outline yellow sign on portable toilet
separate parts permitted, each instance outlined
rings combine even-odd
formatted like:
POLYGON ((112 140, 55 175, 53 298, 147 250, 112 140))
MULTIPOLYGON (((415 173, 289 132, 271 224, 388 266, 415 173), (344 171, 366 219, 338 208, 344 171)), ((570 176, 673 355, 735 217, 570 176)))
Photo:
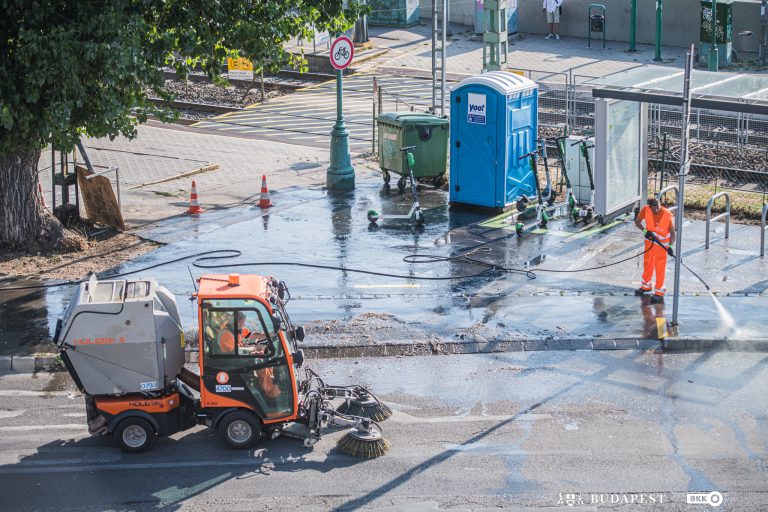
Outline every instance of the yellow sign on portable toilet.
POLYGON ((243 58, 227 58, 228 76, 230 79, 241 80, 253 80, 253 63, 247 59, 243 58))

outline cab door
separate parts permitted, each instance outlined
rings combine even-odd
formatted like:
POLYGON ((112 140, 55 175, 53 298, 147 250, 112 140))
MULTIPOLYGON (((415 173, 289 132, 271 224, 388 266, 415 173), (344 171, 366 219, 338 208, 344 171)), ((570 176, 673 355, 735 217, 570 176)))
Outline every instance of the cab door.
POLYGON ((247 299, 243 300, 205 300, 201 305, 201 314, 204 346, 201 350, 201 406, 206 407, 245 407, 256 411, 264 423, 282 420, 295 415, 295 385, 284 341, 274 327, 269 309, 259 301, 247 299))

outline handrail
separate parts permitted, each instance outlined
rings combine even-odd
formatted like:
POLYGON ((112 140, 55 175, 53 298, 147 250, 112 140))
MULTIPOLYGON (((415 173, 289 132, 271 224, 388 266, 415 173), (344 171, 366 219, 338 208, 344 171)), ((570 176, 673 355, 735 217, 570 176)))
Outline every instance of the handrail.
POLYGON ((708 201, 706 209, 706 226, 705 249, 708 249, 710 244, 710 223, 724 217, 726 218, 725 238, 729 238, 729 231, 731 212, 730 214, 731 204, 730 196, 728 192, 723 191, 715 194, 708 201), (711 211, 714 204, 715 200, 723 196, 726 198, 726 204, 725 211, 713 218, 711 216, 711 211))
POLYGON ((761 245, 760 256, 763 257, 765 252, 765 232, 767 227, 766 222, 768 214, 768 204, 764 204, 762 209, 761 220, 761 245))
POLYGON ((675 189, 675 205, 668 208, 667 209, 671 212, 675 211, 678 207, 678 188, 677 184, 673 184, 675 185, 670 185, 664 188, 657 193, 656 198, 659 202, 661 204, 662 197, 668 192, 675 189))

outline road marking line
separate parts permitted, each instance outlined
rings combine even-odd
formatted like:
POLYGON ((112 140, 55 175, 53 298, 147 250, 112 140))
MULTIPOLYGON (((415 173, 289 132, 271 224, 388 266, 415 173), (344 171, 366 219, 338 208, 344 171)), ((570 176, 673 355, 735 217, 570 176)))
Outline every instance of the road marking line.
POLYGON ((17 426, 8 426, 0 427, 0 432, 17 432, 36 431, 49 430, 53 431, 58 430, 87 430, 87 425, 83 424, 61 424, 57 425, 39 425, 17 426))
POLYGON ((358 284, 353 286, 353 288, 365 289, 386 288, 419 288, 422 286, 419 284, 358 284))
POLYGON ((39 397, 64 396, 68 396, 73 393, 66 391, 41 391, 19 390, 0 390, 0 396, 21 397, 39 397))

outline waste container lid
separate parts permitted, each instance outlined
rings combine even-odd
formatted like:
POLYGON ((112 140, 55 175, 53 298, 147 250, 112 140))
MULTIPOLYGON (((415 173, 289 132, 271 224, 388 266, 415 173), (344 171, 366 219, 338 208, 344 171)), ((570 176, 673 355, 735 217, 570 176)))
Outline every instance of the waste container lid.
POLYGON ((528 78, 510 72, 502 71, 493 71, 464 79, 451 89, 457 89, 469 85, 482 85, 493 89, 504 95, 508 95, 537 88, 537 84, 528 78))
POLYGON ((446 125, 449 123, 448 119, 437 117, 428 113, 406 112, 390 112, 381 114, 377 117, 380 121, 384 121, 390 124, 398 126, 405 126, 426 125, 439 126, 446 125))

